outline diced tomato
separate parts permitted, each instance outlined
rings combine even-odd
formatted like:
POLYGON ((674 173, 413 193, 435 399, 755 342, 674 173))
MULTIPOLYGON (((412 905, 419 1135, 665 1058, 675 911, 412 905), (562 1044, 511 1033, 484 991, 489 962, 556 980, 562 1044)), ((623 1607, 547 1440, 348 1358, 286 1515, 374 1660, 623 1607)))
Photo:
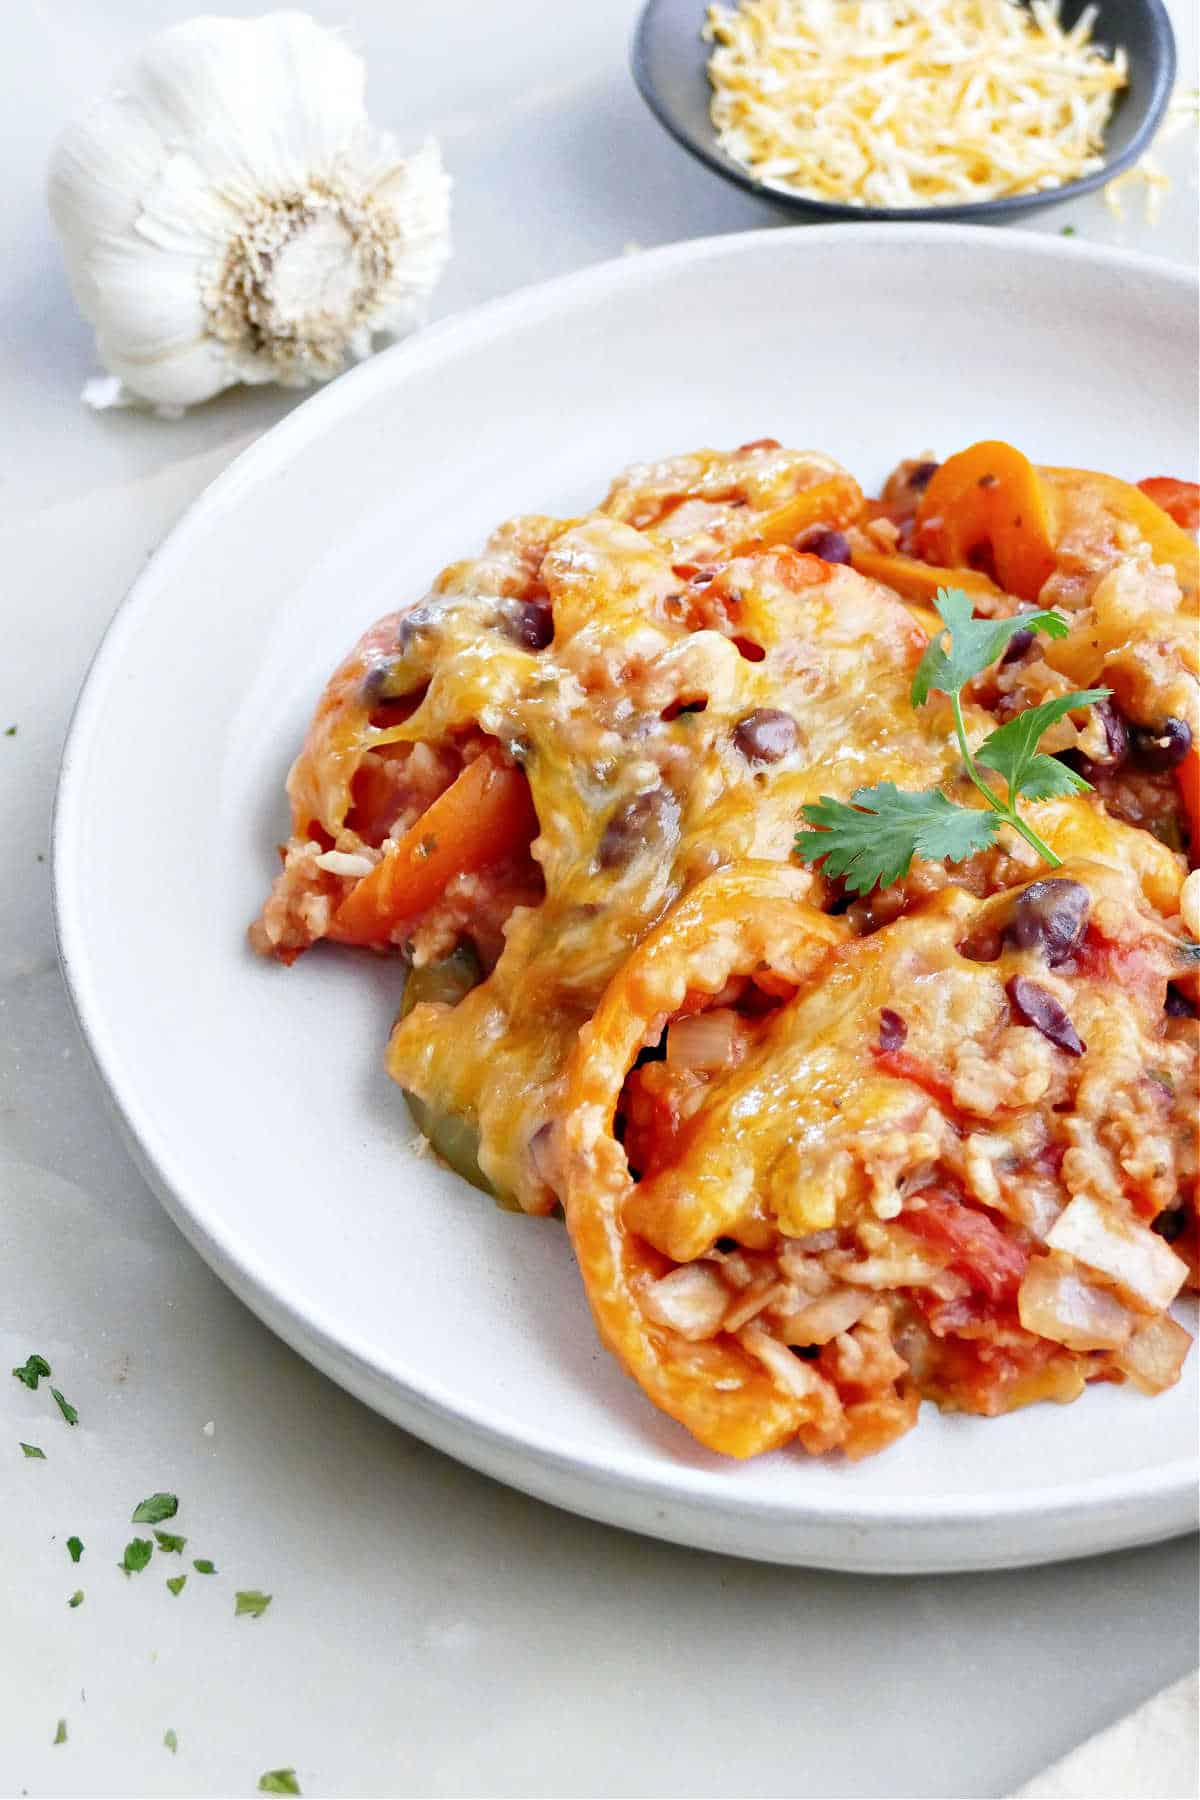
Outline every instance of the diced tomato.
POLYGON ((623 1090, 620 1108, 624 1121, 623 1146, 630 1168, 642 1177, 656 1173, 676 1160, 678 1139, 686 1120, 684 1097, 703 1085, 702 1078, 687 1070, 673 1068, 663 1061, 652 1061, 635 1068, 628 1077, 623 1090))
POLYGON ((935 1069, 927 1060, 905 1049, 886 1051, 875 1049, 873 1053, 878 1068, 884 1073, 897 1079, 906 1080, 922 1088, 946 1111, 953 1111, 954 1104, 951 1086, 948 1078, 935 1069))
POLYGON ((1137 484, 1140 490, 1185 530, 1200 530, 1200 485, 1169 477, 1160 476, 1144 479, 1137 484))
POLYGON ((1028 1262, 1028 1253, 1004 1234, 986 1214, 968 1206, 945 1189, 926 1189, 918 1196, 923 1204, 901 1213, 900 1221, 910 1232, 949 1252, 951 1268, 994 1302, 1013 1301, 1028 1262))

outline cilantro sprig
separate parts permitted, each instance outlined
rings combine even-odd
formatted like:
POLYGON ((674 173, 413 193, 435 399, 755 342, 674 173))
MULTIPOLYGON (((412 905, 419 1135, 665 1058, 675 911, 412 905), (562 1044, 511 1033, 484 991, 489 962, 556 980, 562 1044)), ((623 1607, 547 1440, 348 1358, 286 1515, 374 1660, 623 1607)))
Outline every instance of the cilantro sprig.
POLYGON ((1017 632, 1041 632, 1054 639, 1066 636, 1068 624, 1054 611, 1031 611, 1002 620, 974 618, 971 601, 962 590, 938 588, 935 605, 946 629, 929 643, 911 685, 912 707, 922 707, 935 689, 948 695, 965 772, 984 800, 984 809, 961 807, 938 788, 910 793, 887 781, 854 792, 850 804, 825 796, 801 809, 810 829, 796 835, 795 854, 806 863, 824 862, 825 872, 861 895, 893 883, 907 874, 914 857, 958 862, 988 847, 1003 824, 1015 829, 1052 868, 1062 862, 1017 809, 1018 798, 1037 800, 1089 790, 1088 781, 1038 747, 1047 730, 1066 714, 1109 697, 1109 688, 1075 691, 1028 708, 992 732, 974 752, 968 741, 961 696, 964 685, 1000 658, 1017 632), (1005 794, 998 794, 981 772, 982 767, 1003 777, 1005 794))

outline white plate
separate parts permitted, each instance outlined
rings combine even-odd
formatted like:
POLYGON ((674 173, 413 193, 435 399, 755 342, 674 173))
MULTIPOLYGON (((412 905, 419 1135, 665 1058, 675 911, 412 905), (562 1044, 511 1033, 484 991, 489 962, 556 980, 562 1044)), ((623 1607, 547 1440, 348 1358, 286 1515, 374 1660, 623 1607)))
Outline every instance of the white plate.
POLYGON ((63 965, 84 1032, 141 1164, 185 1234, 238 1294, 301 1353, 371 1405, 451 1454, 549 1501, 648 1533, 745 1555, 848 1569, 905 1571, 1014 1565, 1148 1541, 1187 1529, 1195 1514, 1196 1359, 1178 1389, 1154 1401, 1104 1387, 1065 1410, 1043 1405, 995 1422, 924 1414, 917 1430, 880 1458, 855 1467, 780 1453, 745 1466, 717 1460, 659 1416, 598 1347, 561 1226, 504 1215, 436 1164, 411 1155, 408 1114, 380 1065, 400 986, 399 967, 327 950, 287 970, 255 960, 243 943, 287 827, 282 782, 323 679, 369 621, 422 591, 445 562, 472 552, 495 523, 520 510, 568 513, 599 498, 611 474, 631 459, 764 435, 831 451, 871 484, 902 454, 1003 436, 1045 461, 1096 466, 1127 476, 1189 472, 1194 450, 1194 284, 1167 266, 1034 236, 943 225, 778 230, 681 245, 586 271, 467 314, 375 360, 316 396, 252 448, 195 505, 145 571, 111 629, 84 688, 64 758, 55 829, 56 910, 63 965))

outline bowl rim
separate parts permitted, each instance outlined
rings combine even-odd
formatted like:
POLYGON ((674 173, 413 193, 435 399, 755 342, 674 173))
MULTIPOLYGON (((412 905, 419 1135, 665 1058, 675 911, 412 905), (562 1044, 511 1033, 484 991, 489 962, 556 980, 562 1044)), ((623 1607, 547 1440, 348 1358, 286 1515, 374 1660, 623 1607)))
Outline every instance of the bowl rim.
POLYGON ((1152 60, 1152 80, 1140 120, 1125 148, 1094 171, 1058 188, 985 200, 906 208, 862 206, 813 198, 771 186, 743 169, 717 147, 715 131, 710 142, 700 140, 684 126, 663 99, 650 71, 648 46, 652 23, 667 0, 643 0, 631 37, 629 54, 632 77, 644 103, 672 138, 701 164, 753 197, 816 222, 856 221, 989 223, 1023 216, 1049 206, 1066 203, 1105 185, 1137 161, 1149 145, 1165 113, 1175 85, 1178 57, 1174 31, 1163 0, 1138 0, 1150 21, 1151 37, 1159 52, 1152 60))

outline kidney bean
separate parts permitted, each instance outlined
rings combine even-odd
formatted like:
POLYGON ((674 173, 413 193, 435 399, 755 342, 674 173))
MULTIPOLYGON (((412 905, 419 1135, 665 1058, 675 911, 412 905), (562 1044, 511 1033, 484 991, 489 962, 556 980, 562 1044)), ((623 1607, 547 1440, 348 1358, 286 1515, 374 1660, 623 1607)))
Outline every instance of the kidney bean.
POLYGON ((549 600, 534 599, 514 602, 505 611, 504 624, 507 634, 520 646, 532 652, 541 651, 551 642, 554 630, 552 609, 549 600))
POLYGON ((1164 1008, 1167 1015, 1171 1017, 1194 1018, 1198 1016, 1198 1008, 1174 983, 1169 983, 1166 990, 1164 1008))
POLYGON ((423 634, 436 632, 440 614, 445 604, 436 600, 420 604, 410 609, 401 620, 397 641, 397 648, 402 654, 408 651, 416 639, 423 634))
POLYGON ((638 795, 618 806, 607 821, 598 846, 597 857, 601 868, 612 868, 626 864, 652 841, 665 839, 676 829, 679 817, 679 806, 674 794, 663 786, 638 795))
POLYGON ((1026 977, 1017 975, 1011 978, 1006 985, 1006 993, 1014 1013, 1021 1022, 1035 1028, 1053 1044, 1074 1056, 1082 1055, 1086 1047, 1079 1037, 1069 1016, 1057 998, 1046 989, 1026 977))
POLYGON ((1032 883, 1018 898, 1004 933, 1006 942, 1019 949, 1038 949, 1050 967, 1054 967, 1067 960, 1079 946, 1085 933, 1090 912, 1090 894, 1081 883, 1065 878, 1050 878, 1032 883))
POLYGON ((851 563, 851 551, 848 539, 841 531, 818 526, 801 535, 795 546, 798 550, 814 555, 831 564, 847 565, 851 563))
POLYGON ((937 461, 923 461, 916 464, 908 474, 908 486, 915 491, 923 492, 940 466, 937 461))
POLYGON ((796 722, 788 713, 775 709, 765 708, 754 711, 738 723, 734 733, 734 744, 747 760, 771 764, 778 762, 796 748, 798 733, 796 722))
POLYGON ((1193 733, 1185 720, 1169 715, 1160 727, 1150 728, 1132 727, 1130 734, 1132 752, 1141 767, 1151 772, 1162 772, 1176 767, 1190 751, 1193 733))
POLYGON ((902 1048, 907 1038, 908 1030, 905 1020, 891 1008, 885 1007, 880 1010, 879 1021, 879 1049, 885 1053, 893 1052, 902 1048))
POLYGON ((1110 698, 1096 703, 1093 709, 1102 724, 1105 736, 1105 750, 1099 756, 1079 757, 1080 771, 1087 779, 1092 772, 1100 769, 1113 770, 1120 767, 1127 759, 1129 751, 1129 734, 1124 720, 1119 710, 1110 698))
POLYGON ((1023 658, 1035 641, 1036 633, 1029 628, 1022 628, 1013 634, 1001 658, 1001 665, 1009 665, 1023 658))

